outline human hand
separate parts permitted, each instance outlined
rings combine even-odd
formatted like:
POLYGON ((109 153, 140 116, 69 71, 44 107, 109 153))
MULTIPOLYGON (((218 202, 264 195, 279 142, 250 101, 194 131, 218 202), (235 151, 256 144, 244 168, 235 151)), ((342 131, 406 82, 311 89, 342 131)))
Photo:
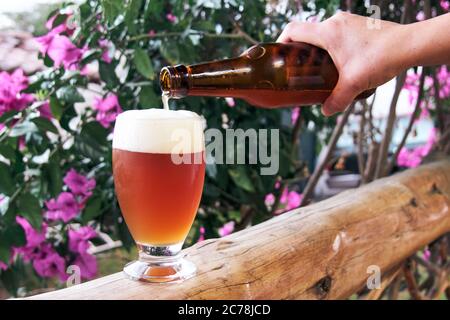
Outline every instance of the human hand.
POLYGON ((323 114, 327 116, 345 110, 356 97, 365 90, 374 88, 390 80, 407 67, 407 61, 402 50, 396 50, 402 41, 407 41, 408 37, 404 37, 403 25, 387 21, 377 20, 380 24, 376 28, 368 18, 343 12, 339 12, 332 17, 320 23, 302 22, 289 22, 276 42, 289 42, 294 41, 310 43, 327 50, 334 62, 339 73, 339 78, 337 84, 332 93, 323 104, 322 109, 323 114))

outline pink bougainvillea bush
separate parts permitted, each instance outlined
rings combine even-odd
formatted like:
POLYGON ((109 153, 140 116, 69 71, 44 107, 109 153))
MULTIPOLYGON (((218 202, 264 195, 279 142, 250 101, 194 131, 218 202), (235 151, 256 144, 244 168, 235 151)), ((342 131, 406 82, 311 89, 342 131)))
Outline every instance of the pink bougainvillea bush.
MULTIPOLYGON (((436 99, 440 99, 440 103, 449 103, 450 97, 450 73, 446 66, 439 66, 433 76, 425 74, 424 81, 423 96, 419 103, 420 113, 416 121, 420 121, 423 119, 433 119, 432 114, 436 113, 435 107, 436 105, 436 99)), ((420 165, 425 157, 431 152, 438 140, 438 132, 436 128, 431 128, 428 133, 428 137, 425 143, 413 148, 403 147, 400 151, 396 160, 398 166, 408 168, 414 168, 420 165)), ((403 89, 407 92, 410 106, 412 112, 416 105, 419 97, 419 89, 421 73, 417 72, 408 72, 403 89)), ((445 1, 440 3, 445 9, 445 1)), ((425 72, 422 68, 421 72, 425 72)))

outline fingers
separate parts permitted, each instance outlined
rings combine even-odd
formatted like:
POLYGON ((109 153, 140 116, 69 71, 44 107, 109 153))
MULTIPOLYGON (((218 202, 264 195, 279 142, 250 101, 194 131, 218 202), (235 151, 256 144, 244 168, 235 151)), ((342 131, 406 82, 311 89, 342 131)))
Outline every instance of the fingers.
POLYGON ((284 29, 280 36, 278 37, 277 42, 304 42, 318 46, 324 48, 322 39, 320 31, 320 23, 304 22, 290 22, 284 29))
POLYGON ((351 104, 356 97, 358 93, 354 90, 352 85, 346 84, 344 80, 339 79, 337 84, 333 90, 331 95, 327 99, 324 103, 322 107, 322 113, 326 116, 330 116, 338 112, 342 112, 351 104))

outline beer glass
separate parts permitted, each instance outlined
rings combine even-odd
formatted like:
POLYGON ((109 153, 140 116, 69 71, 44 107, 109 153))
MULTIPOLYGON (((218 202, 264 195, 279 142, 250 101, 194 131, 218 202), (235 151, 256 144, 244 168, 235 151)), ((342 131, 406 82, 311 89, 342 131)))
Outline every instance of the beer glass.
POLYGON ((113 152, 112 157, 115 188, 122 214, 139 250, 139 260, 126 264, 124 274, 131 279, 152 282, 180 282, 194 275, 196 270, 195 265, 181 256, 182 246, 194 220, 200 201, 203 187, 205 170, 204 151, 204 119, 195 113, 187 111, 179 111, 159 109, 125 111, 117 117, 113 137, 113 152))

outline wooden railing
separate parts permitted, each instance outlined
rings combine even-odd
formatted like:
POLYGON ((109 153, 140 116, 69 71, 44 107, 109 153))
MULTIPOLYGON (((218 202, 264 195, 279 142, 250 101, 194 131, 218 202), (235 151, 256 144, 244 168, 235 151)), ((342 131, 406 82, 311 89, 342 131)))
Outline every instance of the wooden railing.
POLYGON ((287 213, 255 226, 223 238, 207 240, 184 251, 198 267, 198 275, 180 284, 161 284, 155 285, 127 280, 119 273, 68 288, 31 297, 35 299, 325 299, 345 298, 365 287, 368 276, 368 267, 374 265, 379 267, 382 273, 382 282, 392 278, 401 263, 424 246, 450 230, 450 160, 444 160, 379 180, 354 190, 347 191, 327 200, 287 213))

